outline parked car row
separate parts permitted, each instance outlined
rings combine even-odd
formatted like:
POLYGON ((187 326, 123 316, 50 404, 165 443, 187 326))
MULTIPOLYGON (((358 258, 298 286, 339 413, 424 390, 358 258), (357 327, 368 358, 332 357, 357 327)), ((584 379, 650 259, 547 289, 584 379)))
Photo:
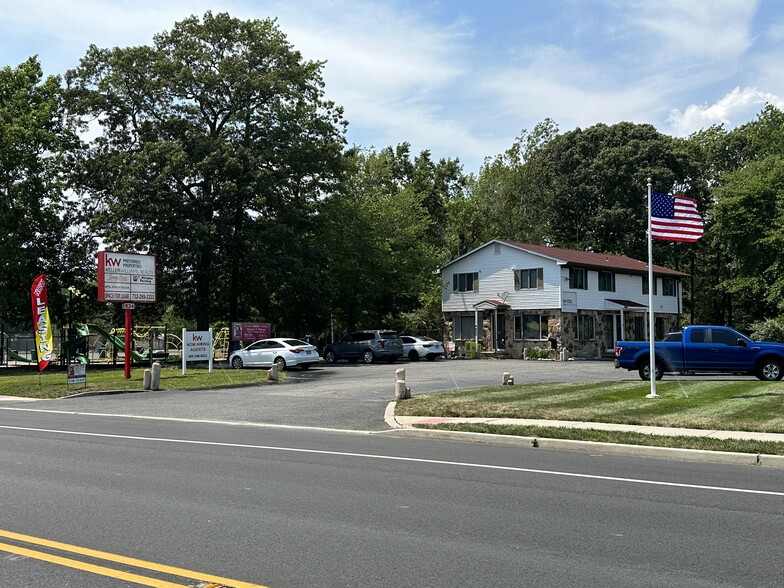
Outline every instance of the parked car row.
MULTIPOLYGON (((399 336, 397 332, 392 330, 363 330, 349 333, 336 342, 327 344, 323 351, 324 362, 332 364, 342 359, 351 362, 361 361, 367 364, 380 360, 393 363, 403 356, 414 362, 422 358, 432 361, 446 355, 442 342, 428 337, 408 336, 399 336)), ((270 367, 276 364, 281 370, 290 367, 300 367, 303 371, 320 361, 317 347, 302 340, 290 338, 273 338, 260 340, 230 354, 229 363, 235 369, 246 367, 270 367)))

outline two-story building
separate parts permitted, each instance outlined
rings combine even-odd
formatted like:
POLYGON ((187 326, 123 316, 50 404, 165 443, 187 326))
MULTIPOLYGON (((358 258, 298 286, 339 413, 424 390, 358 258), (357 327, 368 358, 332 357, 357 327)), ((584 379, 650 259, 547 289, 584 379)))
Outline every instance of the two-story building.
MULTIPOLYGON (((599 358, 612 356, 616 340, 646 340, 648 335, 648 263, 628 257, 514 242, 495 239, 447 263, 438 271, 444 283, 442 294, 442 308, 447 326, 449 341, 459 353, 466 341, 476 341, 486 350, 501 351, 513 357, 522 357, 524 348, 567 349, 573 358, 599 358)), ((677 329, 682 309, 682 281, 688 274, 653 265, 654 284, 653 305, 656 338, 677 329)))

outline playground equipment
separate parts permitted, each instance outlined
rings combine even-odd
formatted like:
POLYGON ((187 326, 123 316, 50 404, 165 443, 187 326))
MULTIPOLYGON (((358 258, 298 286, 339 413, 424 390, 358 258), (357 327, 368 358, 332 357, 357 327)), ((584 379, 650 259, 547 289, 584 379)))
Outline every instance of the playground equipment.
MULTIPOLYGON (((7 354, 7 357, 12 360, 19 361, 27 363, 32 363, 36 361, 36 360, 22 355, 17 352, 9 347, 9 338, 7 334, 3 333, 3 348, 7 354)), ((0 356, 0 362, 4 359, 0 356)))
MULTIPOLYGON (((66 339, 64 329, 62 338, 55 336, 55 350, 61 362, 75 362, 84 364, 116 361, 124 357, 125 345, 125 328, 108 329, 93 323, 73 325, 69 332, 70 338, 66 339)), ((182 341, 179 335, 168 330, 165 326, 143 325, 134 325, 132 358, 133 362, 149 362, 152 353, 152 359, 162 360, 179 356, 182 349, 182 341)), ((24 344, 25 339, 32 341, 32 335, 11 336, 7 333, 3 333, 3 344, 4 356, 0 357, 0 361, 8 360, 30 364, 36 363, 34 347, 24 344), (23 350, 17 347, 21 336, 23 350), (12 349, 9 344, 18 348, 12 349), (10 337, 14 337, 15 344, 10 337)), ((213 355, 215 359, 224 359, 228 356, 229 342, 229 329, 225 327, 214 331, 213 355)))

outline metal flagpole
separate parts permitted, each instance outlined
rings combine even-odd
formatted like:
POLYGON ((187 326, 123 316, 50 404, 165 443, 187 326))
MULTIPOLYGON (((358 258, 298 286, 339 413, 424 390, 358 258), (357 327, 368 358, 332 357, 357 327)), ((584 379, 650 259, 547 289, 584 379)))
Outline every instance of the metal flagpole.
POLYGON ((647 206, 648 216, 647 220, 648 256, 648 285, 649 293, 648 297, 649 317, 649 343, 650 347, 649 354, 650 393, 645 398, 660 398, 656 391, 656 368, 654 338, 654 309, 653 302, 654 286, 653 267, 652 244, 652 225, 651 202, 652 182, 651 178, 647 178, 647 206))

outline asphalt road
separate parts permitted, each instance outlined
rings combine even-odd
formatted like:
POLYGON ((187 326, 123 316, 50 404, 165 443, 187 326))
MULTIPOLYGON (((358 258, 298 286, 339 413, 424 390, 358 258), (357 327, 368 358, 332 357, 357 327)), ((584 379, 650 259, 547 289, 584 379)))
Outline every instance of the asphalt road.
POLYGON ((82 588, 138 585, 105 572, 91 573, 82 566, 89 564, 187 586, 202 586, 219 576, 225 585, 240 586, 237 580, 272 586, 396 586, 554 586, 782 586, 781 531, 784 526, 784 496, 781 470, 648 459, 397 437, 386 433, 345 433, 0 409, 0 577, 6 586, 82 588), (106 552, 98 558, 73 551, 87 548, 106 552), (56 554, 64 558, 53 563, 38 558, 56 554), (143 559, 142 567, 117 556, 143 559))
MULTIPOLYGON (((340 362, 334 365, 323 365, 304 372, 294 369, 284 372, 285 378, 277 384, 208 390, 146 392, 129 394, 90 396, 35 402, 35 408, 109 414, 263 423, 267 424, 375 431, 388 429, 383 418, 385 406, 394 398, 394 386, 396 369, 406 369, 406 379, 414 395, 501 383, 504 371, 515 377, 515 383, 564 382, 625 380, 640 381, 636 372, 615 369, 610 361, 537 362, 518 360, 445 360, 414 362, 402 361, 392 364, 381 363, 369 365, 340 362)), ((217 381, 230 384, 233 369, 217 369, 215 375, 217 381)), ((2 406, 27 406, 27 404, 3 401, 2 406)))

